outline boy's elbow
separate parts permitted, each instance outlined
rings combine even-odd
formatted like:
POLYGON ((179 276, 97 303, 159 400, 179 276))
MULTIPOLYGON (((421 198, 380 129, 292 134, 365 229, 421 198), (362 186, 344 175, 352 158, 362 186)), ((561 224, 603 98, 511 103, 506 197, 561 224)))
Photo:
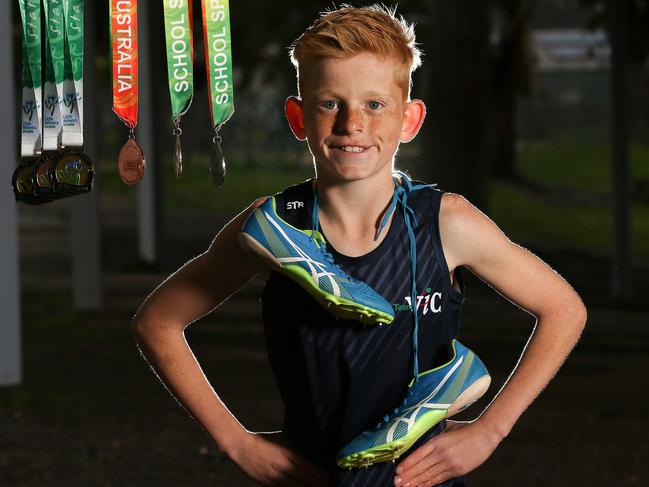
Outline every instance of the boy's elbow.
POLYGON ((146 340, 152 334, 153 330, 153 322, 145 316, 141 315, 138 311, 131 321, 131 331, 135 339, 138 344, 146 340))
POLYGON ((581 326, 582 329, 585 328, 588 316, 587 309, 583 302, 581 302, 581 306, 579 312, 579 322, 581 326))
POLYGON ((574 324, 575 329, 580 336, 585 327, 587 321, 588 315, 587 309, 581 298, 577 298, 576 302, 571 308, 571 320, 574 324))
POLYGON ((136 315, 131 319, 131 331, 135 339, 138 344, 145 334, 144 330, 145 324, 143 320, 136 315))

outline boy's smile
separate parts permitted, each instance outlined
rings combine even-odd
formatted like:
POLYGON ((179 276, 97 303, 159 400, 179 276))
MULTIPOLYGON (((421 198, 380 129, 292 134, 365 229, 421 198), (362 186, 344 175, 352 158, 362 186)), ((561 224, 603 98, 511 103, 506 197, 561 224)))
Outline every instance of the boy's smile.
POLYGON ((300 70, 300 83, 302 100, 292 97, 287 102, 286 111, 292 130, 300 140, 306 139, 310 150, 314 157, 318 178, 324 177, 333 181, 364 179, 382 172, 391 177, 393 159, 400 141, 407 142, 415 136, 423 120, 425 109, 423 102, 416 100, 406 102, 403 88, 396 82, 397 62, 390 58, 382 58, 370 53, 362 53, 348 58, 325 58, 310 62, 300 70))

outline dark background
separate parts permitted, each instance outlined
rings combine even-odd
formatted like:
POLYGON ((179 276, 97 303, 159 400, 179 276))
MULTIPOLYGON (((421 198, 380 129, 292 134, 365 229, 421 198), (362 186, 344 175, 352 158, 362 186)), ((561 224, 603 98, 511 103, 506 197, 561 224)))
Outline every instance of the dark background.
MULTIPOLYGON (((398 11, 416 24, 417 40, 425 54, 423 66, 415 73, 413 95, 428 105, 428 119, 416 141, 400 148, 396 167, 447 190, 463 194, 496 222, 511 239, 538 254, 577 289, 590 310, 585 335, 556 377, 487 462, 467 477, 472 485, 646 485, 649 481, 647 427, 648 310, 649 222, 649 3, 639 0, 613 2, 565 0, 401 1, 398 11), (622 232, 614 223, 629 220, 628 245, 614 246, 622 232), (615 269, 628 262, 624 285, 615 285, 615 269)), ((111 111, 107 1, 95 4, 94 30, 86 31, 86 49, 92 49, 97 87, 91 104, 98 134, 96 194, 100 203, 102 306, 96 310, 79 310, 72 297, 71 207, 83 199, 70 198, 38 207, 18 205, 23 339, 23 383, 0 389, 0 486, 79 485, 251 485, 164 390, 139 355, 129 330, 130 320, 145 296, 178 266, 204 250, 224 223, 258 196, 274 193, 313 174, 307 147, 293 139, 283 117, 283 100, 295 92, 295 72, 288 59, 288 46, 331 2, 231 1, 236 113, 222 131, 229 172, 223 189, 211 187, 208 162, 211 131, 204 70, 199 2, 195 2, 195 99, 183 123, 184 175, 176 181, 171 161, 172 141, 161 2, 150 3, 153 118, 139 119, 156 133, 146 177, 155 178, 158 195, 158 258, 148 262, 137 254, 137 189, 123 185, 116 171, 116 158, 127 132, 111 111)), ((283 409, 266 358, 258 301, 261 285, 253 284, 189 329, 187 336, 209 379, 234 414, 251 430, 280 429, 283 409)), ((459 339, 478 352, 494 377, 486 398, 461 415, 472 420, 507 379, 536 321, 475 277, 469 276, 459 339)), ((20 18, 14 6, 15 63, 20 59, 20 18)), ((20 75, 19 64, 8 75, 20 75)))

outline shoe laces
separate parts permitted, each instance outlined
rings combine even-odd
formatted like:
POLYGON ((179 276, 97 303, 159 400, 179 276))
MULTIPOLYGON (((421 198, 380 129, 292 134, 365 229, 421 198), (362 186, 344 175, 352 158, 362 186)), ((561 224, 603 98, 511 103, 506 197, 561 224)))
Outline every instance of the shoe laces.
POLYGON ((418 328, 419 322, 417 296, 416 279, 417 262, 416 239, 413 227, 418 227, 418 222, 414 211, 408 204, 408 198, 411 193, 425 188, 437 186, 434 184, 413 184, 409 177, 404 173, 400 171, 393 172, 393 179, 395 186, 395 190, 390 204, 380 224, 375 240, 377 240, 390 217, 396 209, 398 204, 401 208, 408 235, 411 261, 411 301, 410 306, 414 317, 413 338, 413 372, 414 382, 418 382, 419 378, 418 353, 418 328))
MULTIPOLYGON (((390 421, 394 418, 397 414, 406 404, 408 400, 413 394, 411 390, 410 390, 400 405, 394 408, 389 412, 382 417, 381 421, 379 421, 373 429, 373 431, 377 431, 381 429, 390 421)), ((372 435, 372 430, 369 431, 364 431, 361 435, 366 438, 372 435)))
MULTIPOLYGON (((377 240, 398 204, 401 208, 408 235, 411 261, 411 302, 410 306, 414 317, 413 338, 413 375, 415 384, 419 379, 418 352, 418 327, 419 323, 416 282, 416 240, 413 228, 417 228, 418 224, 414 210, 408 204, 408 198, 411 193, 422 189, 435 187, 437 184, 413 184, 410 178, 405 173, 397 171, 392 174, 395 187, 390 204, 380 224, 374 240, 377 240)), ((312 215, 312 238, 316 231, 319 231, 318 204, 317 192, 315 188, 312 215)), ((339 266, 333 262, 333 257, 322 248, 319 250, 331 258, 331 264, 340 270, 339 266)))

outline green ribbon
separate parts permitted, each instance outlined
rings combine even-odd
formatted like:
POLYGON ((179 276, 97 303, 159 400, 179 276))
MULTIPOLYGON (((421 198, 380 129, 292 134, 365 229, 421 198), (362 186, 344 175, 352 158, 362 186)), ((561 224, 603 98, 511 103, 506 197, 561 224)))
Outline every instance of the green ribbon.
POLYGON ((23 83, 25 87, 32 88, 42 86, 41 47, 41 23, 40 0, 19 0, 20 11, 23 28, 23 66, 23 83))
POLYGON ((40 153, 42 145, 41 129, 42 111, 41 101, 42 93, 41 38, 41 21, 40 0, 19 0, 19 4, 22 23, 22 46, 23 50, 22 61, 23 66, 22 75, 23 90, 22 97, 21 144, 21 156, 26 157, 36 155, 40 153))
POLYGON ((203 25, 208 83, 210 95, 210 104, 213 126, 216 132, 234 113, 234 98, 232 68, 231 37, 229 9, 229 0, 202 0, 203 25))
POLYGON ((65 51, 65 32, 63 8, 62 0, 43 0, 46 23, 46 81, 50 81, 57 84, 62 83, 64 79, 64 67, 65 63, 64 59, 65 51))
POLYGON ((43 97, 45 107, 43 121, 43 149, 48 150, 55 150, 59 147, 62 124, 60 109, 60 104, 63 94, 65 34, 63 7, 61 0, 43 0, 46 24, 45 51, 45 80, 43 97))
POLYGON ((173 119, 177 126, 180 118, 190 107, 193 97, 193 53, 192 30, 192 5, 191 0, 164 0, 164 16, 169 88, 173 119))
POLYGON ((64 57, 63 90, 62 99, 63 103, 62 112, 62 121, 63 125, 62 142, 64 146, 75 146, 79 147, 83 145, 83 73, 84 65, 83 61, 84 49, 84 5, 83 0, 62 0, 64 20, 64 57))
POLYGON ((66 57, 65 70, 65 78, 72 79, 76 82, 83 80, 83 73, 84 65, 83 61, 84 49, 84 4, 83 0, 63 0, 63 8, 65 24, 65 53, 66 57))

